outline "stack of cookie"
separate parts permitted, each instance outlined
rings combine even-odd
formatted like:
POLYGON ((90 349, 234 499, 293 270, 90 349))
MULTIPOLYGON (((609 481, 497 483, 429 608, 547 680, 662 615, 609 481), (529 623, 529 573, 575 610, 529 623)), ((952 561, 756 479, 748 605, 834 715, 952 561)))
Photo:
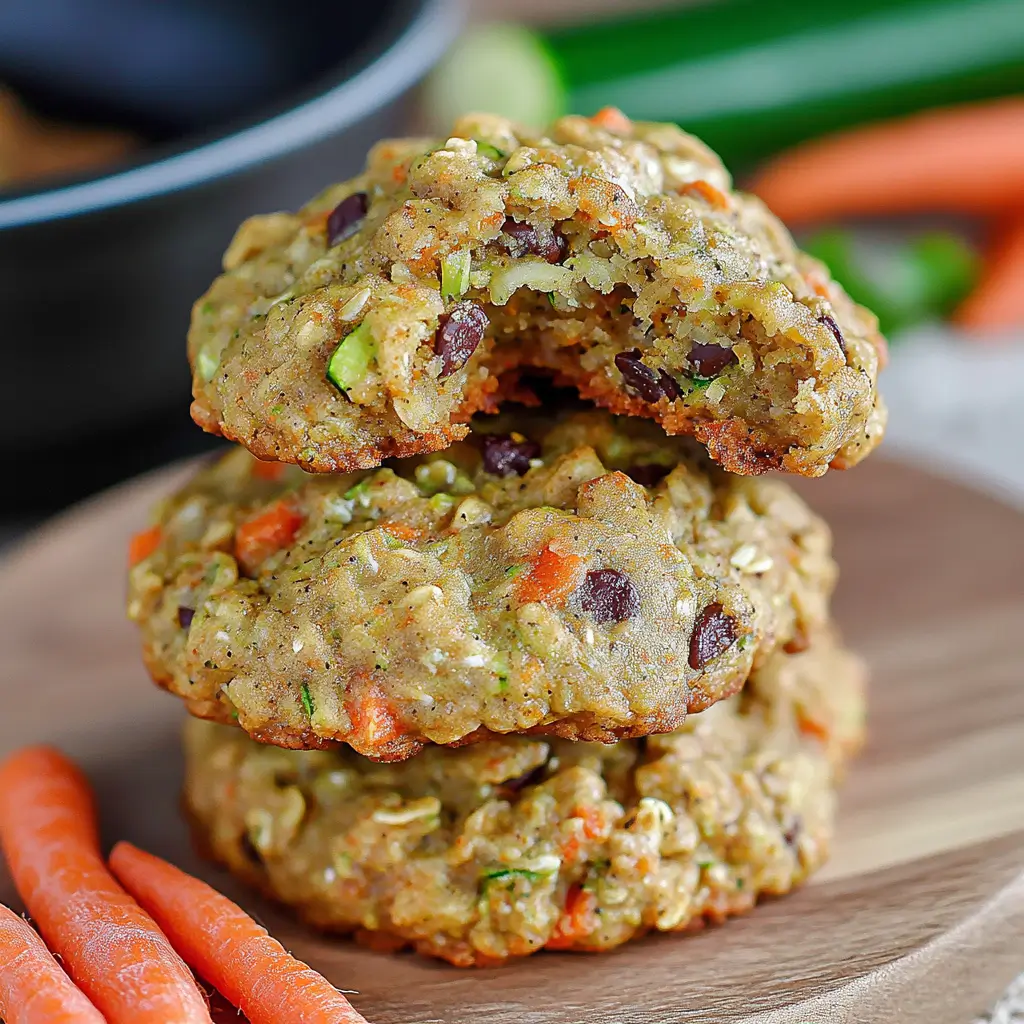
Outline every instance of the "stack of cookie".
POLYGON ((447 140, 409 139, 379 143, 358 179, 330 187, 300 211, 253 218, 242 226, 225 255, 225 272, 195 306, 189 341, 197 423, 240 443, 160 507, 131 568, 130 604, 152 678, 188 703, 186 803, 204 845, 237 874, 296 908, 308 921, 391 949, 407 945, 457 964, 488 964, 546 949, 607 949, 649 930, 680 931, 750 908, 762 893, 785 893, 824 861, 832 832, 836 781, 863 734, 862 666, 839 642, 828 608, 835 575, 827 527, 771 469, 814 476, 858 462, 880 439, 885 417, 875 386, 885 347, 872 316, 852 302, 755 198, 735 192, 718 158, 675 126, 632 123, 614 110, 563 119, 538 136, 494 116, 461 119, 447 140))

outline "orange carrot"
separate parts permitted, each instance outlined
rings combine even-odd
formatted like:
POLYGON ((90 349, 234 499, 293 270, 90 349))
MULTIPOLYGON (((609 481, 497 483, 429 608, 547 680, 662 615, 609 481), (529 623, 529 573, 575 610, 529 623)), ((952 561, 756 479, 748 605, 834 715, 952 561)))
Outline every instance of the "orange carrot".
POLYGON ((584 561, 582 557, 572 554, 561 554, 546 546, 540 552, 531 565, 528 571, 517 578, 515 586, 516 597, 520 603, 540 602, 556 607, 560 606, 579 584, 580 569, 584 561))
POLYGON ((326 979, 291 955, 241 908, 203 882, 188 875, 168 863, 122 841, 112 851, 109 864, 122 883, 158 921, 187 961, 255 1024, 367 1024, 364 1019, 326 979))
POLYGON ((708 182, 702 179, 697 179, 680 186, 679 193, 698 195, 704 199, 713 207, 725 211, 730 210, 730 201, 726 195, 708 182))
POLYGON ((0 840, 17 889, 50 948, 59 956, 72 979, 111 1024, 212 1024, 206 1004, 193 976, 156 925, 111 876, 101 856, 92 794, 82 773, 56 750, 35 746, 15 754, 0 767, 0 840))
MULTIPOLYGON (((580 830, 586 839, 595 839, 600 837, 603 833, 605 825, 604 817, 596 806, 578 806, 573 812, 572 818, 581 820, 581 826, 580 830)), ((580 837, 575 833, 571 833, 561 845, 561 852, 564 861, 572 861, 578 858, 581 851, 580 837)))
POLYGON ((402 731, 391 708, 379 687, 374 684, 346 704, 352 726, 352 742, 361 750, 371 750, 402 735, 402 731))
POLYGON ((797 724, 800 732, 807 736, 813 737, 826 744, 830 738, 830 731, 826 725, 808 717, 805 714, 798 712, 797 717, 797 724))
POLYGON ((271 555, 291 544, 303 522, 303 518, 285 499, 281 499, 256 516, 240 524, 236 531, 235 542, 236 558, 246 572, 252 573, 271 555))
POLYGON ((398 540, 409 541, 417 540, 423 538, 423 531, 405 523, 394 521, 380 523, 382 529, 398 540))
POLYGON ((554 950, 570 948, 595 929, 596 922, 595 918, 596 900, 593 894, 582 888, 579 883, 574 883, 568 890, 564 912, 559 919, 551 936, 545 944, 546 948, 554 950))
POLYGON ((162 537, 162 529, 158 526, 153 526, 132 536, 129 543, 129 566, 135 566, 150 556, 158 546, 162 537))
POLYGON ((603 834, 605 826, 605 819, 599 808, 592 806, 582 806, 575 809, 574 816, 581 819, 583 823, 583 831, 585 836, 590 839, 598 838, 603 834))
POLYGON ((954 321, 971 330, 998 330, 1024 326, 1024 217, 1018 217, 997 236, 995 244, 986 257, 981 278, 974 290, 953 314, 954 321))
POLYGON ((590 119, 592 123, 614 134, 627 134, 631 132, 633 127, 631 120, 618 108, 611 106, 606 106, 597 111, 590 119))
POLYGON ((982 103, 928 111, 904 118, 856 128, 801 145, 772 160, 753 181, 749 189, 758 194, 780 218, 795 225, 826 218, 939 210, 974 214, 996 212, 1024 206, 1024 97, 1010 97, 982 103))
POLYGON ((103 1017, 87 998, 68 978, 32 927, 6 906, 0 905, 0 1017, 9 1024, 105 1024, 103 1017))
POLYGON ((252 476, 257 479, 272 482, 280 481, 285 471, 285 467, 282 463, 257 460, 252 467, 252 476))

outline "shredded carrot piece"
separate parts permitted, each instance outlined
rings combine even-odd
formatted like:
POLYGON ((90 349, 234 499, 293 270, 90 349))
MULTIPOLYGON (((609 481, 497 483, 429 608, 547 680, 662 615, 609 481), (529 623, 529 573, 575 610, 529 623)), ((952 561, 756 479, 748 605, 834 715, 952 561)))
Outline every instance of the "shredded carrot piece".
POLYGON ((374 684, 369 687, 359 698, 348 703, 347 708, 352 726, 352 745, 361 750, 371 750, 399 737, 403 734, 392 710, 379 687, 374 684))
POLYGON ((598 808, 592 806, 576 807, 574 816, 582 820, 584 833, 588 839, 596 839, 603 835, 605 822, 604 816, 598 808))
POLYGON ((693 194, 698 195, 704 199, 714 208, 727 211, 731 206, 728 196, 705 180, 698 179, 680 186, 679 191, 683 194, 693 194))
POLYGON ((586 890, 578 883, 574 883, 568 890, 564 911, 559 919, 551 936, 545 944, 546 948, 554 950, 570 948, 596 929, 596 897, 586 890))
POLYGON ((576 861, 580 854, 581 850, 581 844, 578 837, 574 834, 570 834, 565 840, 559 844, 559 849, 563 862, 567 864, 576 861))
POLYGON ((0 1017, 9 1024, 105 1024, 104 1018, 88 999, 69 979, 31 926, 6 906, 0 905, 0 1017))
POLYGON ((808 285, 818 297, 830 298, 830 290, 827 283, 822 274, 815 270, 811 270, 804 273, 803 277, 808 285))
MULTIPOLYGON (((581 821, 581 831, 584 838, 592 840, 603 836, 605 823, 604 817, 596 806, 579 806, 573 810, 572 818, 581 821)), ((581 845, 579 837, 575 834, 571 834, 561 846, 563 860, 570 861, 576 860, 581 851, 581 845)))
POLYGON ((531 565, 528 571, 517 577, 515 584, 516 599, 522 604, 540 602, 558 608, 578 586, 584 559, 576 554, 560 554, 548 546, 542 549, 531 565))
POLYGON ((440 243, 428 246, 425 246, 417 256, 408 260, 410 266, 422 274, 427 274, 435 271, 439 262, 439 257, 442 247, 440 243))
POLYGON ((150 556, 157 548, 162 538, 162 531, 160 526, 153 526, 135 534, 129 541, 129 566, 135 566, 150 556))
POLYGON ((17 890, 50 948, 57 954, 74 982, 111 1024, 212 1024, 206 1003, 192 975, 158 927, 110 875, 101 855, 92 793, 82 773, 56 750, 33 746, 13 755, 0 768, 0 839, 17 890))
POLYGON ((595 113, 590 119, 595 125, 615 134, 627 134, 633 129, 632 121, 619 109, 613 106, 606 106, 595 113))
POLYGON ((828 742, 830 738, 830 730, 823 724, 798 713, 798 727, 801 733, 805 735, 814 737, 824 743, 828 742))
POLYGON ((235 537, 235 552, 237 560, 245 571, 251 574, 270 556, 291 544, 303 522, 303 518, 285 499, 281 499, 253 518, 246 521, 238 526, 235 537))
POLYGON ((252 467, 252 476, 257 479, 272 482, 280 481, 285 471, 285 466, 281 463, 256 460, 252 467))
POLYGON ((326 231, 327 225, 331 210, 324 210, 317 213, 313 214, 304 221, 304 226, 314 231, 326 231))
POLYGON ((166 862, 123 841, 111 851, 110 866, 124 886, 150 912, 188 962, 254 1024, 367 1024, 362 1017, 336 988, 313 969, 290 955, 281 944, 238 906, 206 884, 166 862))
POLYGON ((422 530, 401 522, 393 521, 380 524, 382 529, 397 539, 407 541, 412 541, 420 539, 423 534, 422 530))

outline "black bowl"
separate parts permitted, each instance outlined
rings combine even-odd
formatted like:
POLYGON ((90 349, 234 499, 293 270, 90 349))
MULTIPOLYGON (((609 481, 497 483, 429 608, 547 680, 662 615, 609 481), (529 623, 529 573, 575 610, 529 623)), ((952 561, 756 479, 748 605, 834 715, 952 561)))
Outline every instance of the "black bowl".
POLYGON ((189 400, 185 340, 190 307, 217 272, 221 255, 239 222, 255 212, 296 207, 327 184, 357 173, 372 142, 402 130, 406 95, 444 50, 457 28, 457 10, 449 0, 375 0, 365 3, 289 0, 114 0, 108 26, 87 36, 99 47, 85 60, 65 17, 26 30, 30 13, 89 9, 94 20, 112 0, 13 0, 0 11, 0 76, 46 114, 122 124, 152 140, 138 161, 97 177, 34 191, 0 192, 0 310, 5 384, 4 455, 81 446, 90 434, 146 420, 189 400), (188 50, 165 19, 173 10, 185 18, 218 15, 221 37, 199 37, 201 53, 188 50), (79 53, 72 69, 53 39, 57 35, 79 53), (149 28, 152 53, 144 47, 146 18, 157 13, 165 20, 149 28), (137 48, 117 34, 131 30, 137 48), (244 46, 229 48, 233 30, 244 46))

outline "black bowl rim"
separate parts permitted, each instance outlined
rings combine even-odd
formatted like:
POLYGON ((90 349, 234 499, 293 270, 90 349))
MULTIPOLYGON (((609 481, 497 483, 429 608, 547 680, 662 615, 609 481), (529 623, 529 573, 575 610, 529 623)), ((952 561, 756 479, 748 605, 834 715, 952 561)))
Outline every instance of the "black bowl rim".
POLYGON ((179 191, 251 168, 322 140, 357 123, 410 89, 438 60, 454 38, 462 21, 458 0, 421 0, 418 10, 396 36, 381 41, 380 48, 367 54, 357 72, 305 101, 258 122, 166 156, 99 177, 0 200, 0 230, 88 214, 179 191))

